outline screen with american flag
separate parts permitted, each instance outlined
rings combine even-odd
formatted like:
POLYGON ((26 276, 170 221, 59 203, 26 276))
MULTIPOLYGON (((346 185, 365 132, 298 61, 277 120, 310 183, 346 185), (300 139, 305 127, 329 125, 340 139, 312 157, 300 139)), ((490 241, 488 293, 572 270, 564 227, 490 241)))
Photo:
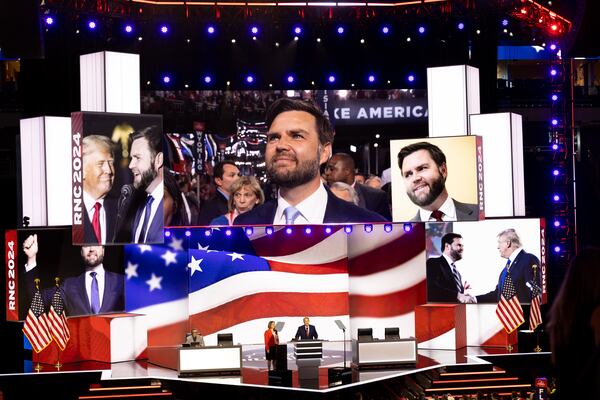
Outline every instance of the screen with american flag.
POLYGON ((510 273, 507 273, 498 305, 496 309, 496 313, 500 321, 504 328, 508 333, 512 332, 525 322, 524 317, 523 310, 516 294, 516 290, 510 273))

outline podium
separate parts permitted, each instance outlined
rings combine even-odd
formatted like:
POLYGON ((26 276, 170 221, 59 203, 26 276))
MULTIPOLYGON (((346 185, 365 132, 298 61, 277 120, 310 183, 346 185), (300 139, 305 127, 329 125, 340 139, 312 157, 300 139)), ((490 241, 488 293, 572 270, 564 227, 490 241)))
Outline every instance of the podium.
POLYGON ((321 364, 321 360, 323 353, 323 345, 322 341, 309 341, 307 340, 294 342, 294 354, 296 359, 296 363, 298 367, 298 378, 300 387, 318 389, 319 385, 318 379, 319 377, 319 367, 321 364))
POLYGON ((280 344, 275 346, 275 370, 278 371, 286 371, 288 370, 287 359, 287 345, 285 344, 280 344))
POLYGON ((181 377, 202 376, 217 375, 240 375, 242 364, 242 345, 235 345, 233 346, 216 346, 194 347, 181 347, 179 351, 178 376, 181 377))
POLYGON ((434 349, 455 350, 465 347, 467 343, 466 304, 441 304, 433 303, 431 304, 426 304, 415 307, 415 320, 416 338, 420 348, 429 349, 434 349))
POLYGON ((353 362, 359 369, 372 368, 392 368, 411 365, 416 365, 417 359, 417 340, 414 338, 406 338, 408 339, 363 341, 353 340, 353 362))

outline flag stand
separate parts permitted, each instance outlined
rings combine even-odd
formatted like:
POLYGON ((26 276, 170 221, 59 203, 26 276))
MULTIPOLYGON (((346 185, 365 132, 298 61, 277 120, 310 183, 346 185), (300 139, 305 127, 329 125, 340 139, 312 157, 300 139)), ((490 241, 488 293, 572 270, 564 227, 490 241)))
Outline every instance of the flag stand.
POLYGON ((541 352, 542 350, 539 344, 539 332, 540 331, 536 330, 536 347, 532 350, 535 352, 541 352))
POLYGON ((35 371, 39 373, 43 368, 40 364, 39 361, 39 353, 36 352, 37 358, 37 362, 34 368, 35 371))
POLYGON ((60 367, 62 367, 62 364, 60 362, 60 352, 61 354, 60 347, 58 353, 57 357, 57 361, 55 365, 54 365, 58 371, 59 369, 60 371, 60 367))

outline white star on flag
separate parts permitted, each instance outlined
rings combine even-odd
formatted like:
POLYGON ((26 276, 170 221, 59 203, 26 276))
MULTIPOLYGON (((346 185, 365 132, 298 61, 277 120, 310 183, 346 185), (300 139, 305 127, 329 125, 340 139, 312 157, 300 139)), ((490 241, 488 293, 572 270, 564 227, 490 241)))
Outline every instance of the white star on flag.
POLYGON ((208 253, 212 252, 216 252, 218 250, 213 250, 209 249, 209 245, 206 245, 204 248, 199 242, 198 244, 198 249, 201 250, 206 251, 208 253))
POLYGON ((142 254, 147 251, 151 251, 152 249, 153 248, 149 245, 140 245, 138 246, 140 250, 140 251, 142 254))
POLYGON ((169 266, 172 263, 176 264, 177 262, 176 257, 176 253, 175 253, 168 250, 160 257, 163 258, 165 261, 165 267, 169 266))
POLYGON ((200 264, 203 260, 204 259, 200 259, 196 260, 193 255, 192 257, 192 261, 187 265, 191 272, 190 276, 193 276, 194 272, 199 271, 197 272, 202 272, 204 271, 200 268, 200 264))
POLYGON ((243 257, 243 254, 239 254, 235 252, 231 253, 226 255, 233 257, 232 258, 231 262, 237 259, 239 259, 243 261, 245 261, 243 257))
POLYGON ((125 270, 126 275, 128 280, 133 277, 138 277, 137 270, 139 264, 134 264, 130 262, 127 263, 127 267, 125 270))
POLYGON ((151 293, 154 289, 162 289, 161 282, 163 278, 162 276, 158 276, 158 278, 153 272, 151 275, 151 279, 145 282, 149 285, 149 289, 151 293))
POLYGON ((168 246, 172 248, 175 251, 183 251, 183 245, 182 247, 183 239, 178 239, 174 236, 173 236, 171 241, 168 246))

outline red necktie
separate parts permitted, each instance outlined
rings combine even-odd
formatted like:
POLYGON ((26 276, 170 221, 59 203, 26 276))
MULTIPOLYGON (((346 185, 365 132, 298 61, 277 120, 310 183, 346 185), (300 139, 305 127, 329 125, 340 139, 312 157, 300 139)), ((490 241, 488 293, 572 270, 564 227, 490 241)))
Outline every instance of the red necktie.
POLYGON ((443 221, 442 218, 444 214, 444 213, 439 210, 436 210, 431 213, 431 218, 435 219, 435 221, 441 222, 443 221))
POLYGON ((94 231, 96 237, 99 244, 103 243, 102 242, 101 230, 100 223, 100 210, 102 206, 99 202, 96 202, 94 206, 95 211, 94 214, 92 224, 94 231))

